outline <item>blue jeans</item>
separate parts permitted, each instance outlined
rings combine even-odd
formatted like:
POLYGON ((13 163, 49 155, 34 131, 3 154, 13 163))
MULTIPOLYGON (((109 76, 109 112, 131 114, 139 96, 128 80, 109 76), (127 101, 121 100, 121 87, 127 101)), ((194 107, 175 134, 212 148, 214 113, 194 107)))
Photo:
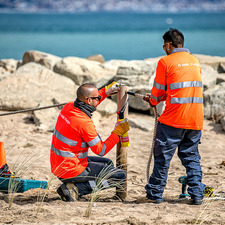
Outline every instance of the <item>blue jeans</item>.
POLYGON ((178 156, 181 160, 182 164, 186 169, 188 189, 187 190, 190 195, 192 199, 203 199, 205 186, 201 181, 202 179, 202 172, 200 162, 201 158, 198 149, 198 145, 200 142, 201 134, 201 130, 195 130, 175 128, 158 122, 156 133, 154 151, 154 168, 152 173, 149 179, 149 183, 145 187, 147 195, 147 198, 155 200, 158 199, 162 199, 163 192, 166 185, 170 163, 173 156, 177 147, 178 147, 178 156))

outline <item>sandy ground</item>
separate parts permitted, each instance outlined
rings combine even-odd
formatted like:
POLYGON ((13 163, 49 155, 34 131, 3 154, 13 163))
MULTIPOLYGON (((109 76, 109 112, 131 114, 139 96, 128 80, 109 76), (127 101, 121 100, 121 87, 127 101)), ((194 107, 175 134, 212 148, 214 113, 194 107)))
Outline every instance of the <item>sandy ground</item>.
MULTIPOLYGON (((151 147, 152 131, 147 132, 136 128, 131 127, 129 132, 131 144, 128 150, 128 188, 126 201, 122 202, 114 198, 115 192, 113 188, 102 192, 100 199, 95 202, 89 218, 85 217, 85 213, 91 202, 75 202, 69 203, 61 201, 55 190, 59 186, 60 181, 51 175, 50 168, 49 156, 52 133, 38 131, 36 126, 29 119, 29 114, 17 114, 13 115, 0 117, 0 141, 4 142, 8 165, 12 171, 23 178, 28 179, 44 180, 49 182, 49 190, 36 189, 27 191, 23 193, 17 193, 13 194, 13 202, 10 208, 10 195, 6 194, 0 193, 0 224, 133 224, 131 225, 157 224, 225 224, 225 201, 206 198, 201 206, 194 206, 187 203, 189 202, 164 202, 158 205, 149 203, 137 204, 135 200, 145 195, 144 187, 146 184, 146 167, 151 147), (46 196, 44 201, 42 201, 44 195, 46 196)), ((201 161, 203 173, 203 183, 214 188, 215 194, 221 197, 225 197, 225 166, 223 163, 225 159, 225 134, 219 124, 215 124, 210 121, 205 120, 202 141, 200 147, 201 161)), ((180 162, 179 158, 175 155, 171 163, 167 185, 164 194, 164 198, 178 198, 181 193, 181 185, 178 181, 179 177, 185 175, 185 171, 180 162)), ((110 134, 116 120, 116 115, 108 117, 104 117, 96 127, 103 140, 110 134)), ((143 115, 130 113, 129 117, 145 119, 153 124, 154 118, 147 115, 143 115)), ((115 148, 106 155, 115 162, 116 154, 115 148)))

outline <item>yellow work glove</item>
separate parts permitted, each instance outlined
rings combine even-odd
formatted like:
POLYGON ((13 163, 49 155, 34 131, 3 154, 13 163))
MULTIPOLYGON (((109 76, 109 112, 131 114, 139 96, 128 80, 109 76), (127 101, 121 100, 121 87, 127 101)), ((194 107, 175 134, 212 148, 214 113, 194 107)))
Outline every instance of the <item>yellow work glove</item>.
MULTIPOLYGON (((120 139, 122 148, 123 147, 129 147, 130 145, 129 136, 127 131, 126 134, 125 132, 121 138, 120 139)), ((126 118, 124 119, 118 119, 118 122, 116 123, 120 123, 124 120, 128 120, 126 118)))
POLYGON ((122 136, 129 130, 129 124, 127 119, 124 119, 122 122, 118 123, 117 122, 115 129, 111 132, 114 133, 121 137, 122 136))
POLYGON ((105 87, 105 93, 109 96, 113 94, 115 94, 120 90, 120 86, 119 83, 115 82, 112 82, 110 85, 106 86, 105 87))

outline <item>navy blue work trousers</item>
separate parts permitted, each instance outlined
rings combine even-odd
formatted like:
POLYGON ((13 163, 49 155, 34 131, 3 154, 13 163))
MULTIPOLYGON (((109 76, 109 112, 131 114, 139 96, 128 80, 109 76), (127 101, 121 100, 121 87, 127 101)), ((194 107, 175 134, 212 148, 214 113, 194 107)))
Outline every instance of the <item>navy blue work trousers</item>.
POLYGON ((126 180, 126 175, 125 171, 118 168, 114 167, 112 160, 111 160, 107 158, 95 156, 89 156, 87 157, 88 163, 88 165, 86 169, 79 175, 73 178, 66 179, 62 179, 60 178, 61 181, 65 183, 74 183, 78 189, 79 190, 79 194, 80 196, 84 195, 89 194, 97 187, 97 189, 101 189, 101 190, 114 187, 117 187, 123 184, 126 180))
POLYGON ((202 172, 200 162, 201 158, 198 149, 198 145, 200 142, 201 134, 201 130, 195 130, 175 128, 158 122, 156 133, 154 151, 154 165, 153 172, 149 179, 149 183, 145 187, 147 196, 146 197, 153 200, 162 199, 163 192, 167 182, 168 172, 171 160, 175 152, 176 148, 178 148, 178 156, 181 160, 182 164, 186 169, 188 189, 187 190, 190 195, 192 199, 203 199, 205 186, 202 182, 202 172))

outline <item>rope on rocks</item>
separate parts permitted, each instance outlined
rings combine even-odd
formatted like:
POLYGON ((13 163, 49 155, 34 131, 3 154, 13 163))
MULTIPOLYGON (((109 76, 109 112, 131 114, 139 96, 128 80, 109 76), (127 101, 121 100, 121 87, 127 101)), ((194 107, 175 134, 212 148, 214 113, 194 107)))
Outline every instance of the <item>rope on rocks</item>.
POLYGON ((5 113, 1 113, 0 116, 12 115, 13 114, 23 113, 27 112, 40 110, 45 109, 56 107, 59 107, 64 105, 67 103, 61 103, 52 105, 49 106, 39 107, 27 109, 15 111, 13 111, 5 113))

